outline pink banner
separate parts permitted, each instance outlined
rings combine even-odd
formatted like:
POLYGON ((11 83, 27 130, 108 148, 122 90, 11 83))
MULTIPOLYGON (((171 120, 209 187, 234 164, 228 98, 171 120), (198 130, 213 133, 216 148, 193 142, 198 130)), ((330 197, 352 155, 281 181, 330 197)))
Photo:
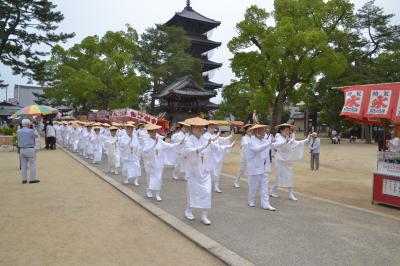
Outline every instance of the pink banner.
POLYGON ((125 109, 121 109, 113 110, 112 113, 112 117, 119 117, 117 118, 129 117, 140 122, 146 123, 157 124, 158 119, 155 117, 146 113, 142 112, 132 109, 127 108, 125 109))

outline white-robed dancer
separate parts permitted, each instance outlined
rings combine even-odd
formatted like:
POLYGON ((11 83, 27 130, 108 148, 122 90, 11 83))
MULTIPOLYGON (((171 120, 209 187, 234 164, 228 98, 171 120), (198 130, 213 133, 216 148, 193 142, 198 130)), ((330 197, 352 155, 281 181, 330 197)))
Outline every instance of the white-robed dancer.
POLYGON ((235 188, 240 188, 240 180, 241 176, 246 175, 247 175, 246 154, 248 145, 251 140, 252 135, 252 131, 247 130, 254 125, 250 124, 245 124, 241 129, 242 132, 243 130, 245 134, 243 135, 241 139, 240 152, 240 170, 238 175, 235 180, 234 185, 235 188))
MULTIPOLYGON (((176 153, 175 164, 173 172, 173 179, 177 180, 181 178, 185 178, 186 180, 185 171, 185 159, 183 155, 183 151, 185 144, 184 142, 176 147, 175 152, 176 153)), ((179 128, 179 130, 172 135, 171 138, 171 142, 174 143, 181 143, 184 139, 188 137, 188 129, 189 125, 183 122, 178 122, 179 128)))
POLYGON ((92 156, 93 152, 92 146, 90 143, 90 139, 92 132, 92 125, 89 123, 87 123, 85 129, 84 129, 81 137, 81 141, 83 146, 83 157, 87 159, 92 156))
POLYGON ((147 197, 152 199, 153 195, 152 192, 155 191, 156 193, 156 200, 161 201, 162 199, 160 194, 162 185, 162 177, 165 164, 164 159, 164 152, 177 146, 182 143, 167 143, 162 140, 157 134, 157 130, 161 128, 161 126, 150 124, 148 124, 143 128, 148 131, 149 137, 144 140, 144 145, 142 150, 142 154, 144 161, 144 165, 147 177, 148 184, 147 189, 147 197))
POLYGON ((71 137, 72 151, 74 152, 78 152, 78 148, 80 137, 80 132, 81 128, 77 123, 73 123, 71 126, 72 128, 71 133, 71 137))
POLYGON ((108 138, 111 137, 110 129, 108 128, 110 128, 110 124, 106 123, 103 123, 102 126, 100 133, 102 135, 103 143, 103 153, 106 154, 107 152, 107 150, 105 146, 105 143, 108 138))
POLYGON ((130 179, 134 178, 134 185, 139 187, 139 179, 141 175, 140 155, 141 149, 137 137, 133 132, 134 128, 134 124, 127 124, 126 127, 125 133, 120 135, 122 137, 116 136, 121 139, 120 144, 122 168, 123 183, 128 184, 130 179))
POLYGON ((100 163, 102 158, 103 142, 103 138, 101 134, 100 133, 100 128, 99 126, 95 126, 94 129, 94 133, 92 137, 91 138, 91 142, 93 149, 93 163, 96 164, 100 163))
POLYGON ((105 135, 104 138, 104 146, 106 151, 107 159, 107 170, 109 173, 113 173, 117 175, 118 175, 118 170, 120 166, 120 142, 116 134, 118 128, 112 125, 109 129, 110 134, 109 136, 105 135))
MULTIPOLYGON (((214 158, 213 159, 210 163, 211 173, 211 175, 214 181, 214 191, 218 193, 222 193, 222 190, 220 188, 220 176, 224 157, 228 153, 229 149, 220 149, 222 150, 217 150, 212 154, 214 158)), ((215 132, 217 129, 217 124, 212 122, 208 125, 207 130, 203 135, 203 137, 207 140, 211 138, 214 142, 220 145, 229 145, 230 142, 233 137, 233 132, 227 137, 221 137, 220 134, 221 133, 215 134, 215 132)))
POLYGON ((79 139, 79 143, 78 147, 79 153, 81 156, 85 157, 85 153, 88 140, 88 139, 84 137, 87 132, 87 126, 85 122, 81 122, 82 128, 80 132, 79 139))
POLYGON ((202 209, 203 211, 201 219, 201 222, 206 225, 212 224, 208 217, 208 211, 211 207, 212 195, 212 178, 211 180, 212 163, 214 159, 213 154, 215 152, 220 152, 221 150, 233 147, 234 142, 230 145, 222 146, 213 142, 212 138, 206 139, 203 134, 204 128, 210 123, 206 120, 197 117, 195 118, 185 120, 185 122, 191 125, 192 129, 192 134, 185 141, 185 145, 183 153, 187 160, 187 164, 191 166, 187 168, 188 183, 187 181, 187 204, 185 212, 185 217, 190 220, 194 220, 193 209, 202 209))
POLYGON ((56 132, 56 138, 57 144, 62 145, 63 135, 63 130, 64 126, 62 122, 58 122, 54 125, 56 132))
POLYGON ((149 137, 148 134, 148 133, 144 128, 145 124, 140 122, 140 124, 139 122, 137 128, 136 132, 138 139, 140 145, 143 145, 145 140, 149 137))
POLYGON ((63 146, 66 148, 70 148, 68 147, 69 143, 69 136, 70 122, 66 122, 64 123, 63 132, 63 146))
POLYGON ((248 194, 248 207, 255 207, 255 199, 257 190, 260 188, 261 207, 266 210, 275 211, 275 208, 271 206, 269 200, 268 177, 271 168, 270 161, 269 152, 271 148, 275 148, 271 141, 271 136, 265 138, 267 126, 257 124, 247 130, 253 131, 254 135, 252 136, 247 148, 246 153, 247 164, 246 164, 248 176, 248 185, 249 189, 248 194))
POLYGON ((270 195, 273 197, 278 197, 278 187, 288 188, 288 197, 290 200, 297 201, 297 199, 294 195, 294 188, 293 163, 294 161, 303 160, 304 156, 304 146, 308 143, 310 139, 310 135, 304 140, 300 141, 296 141, 295 138, 290 136, 290 131, 293 126, 289 124, 281 124, 276 127, 280 133, 277 133, 275 137, 274 148, 276 151, 275 156, 275 182, 270 195))
POLYGON ((72 121, 68 123, 67 130, 67 136, 66 134, 67 140, 67 147, 69 150, 73 150, 73 133, 75 129, 74 126, 75 122, 74 124, 72 121))

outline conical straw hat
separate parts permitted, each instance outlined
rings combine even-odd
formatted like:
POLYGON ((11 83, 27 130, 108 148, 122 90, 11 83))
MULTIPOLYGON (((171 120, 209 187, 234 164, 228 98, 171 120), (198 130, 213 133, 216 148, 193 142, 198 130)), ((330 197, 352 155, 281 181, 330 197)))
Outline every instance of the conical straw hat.
POLYGON ((144 129, 149 131, 150 130, 156 130, 162 128, 161 126, 152 124, 148 124, 146 125, 145 125, 144 129))
POLYGON ((267 125, 257 124, 253 126, 248 129, 250 131, 260 128, 267 128, 268 126, 267 125))
POLYGON ((209 121, 206 120, 199 117, 193 117, 195 118, 186 119, 184 122, 192 126, 205 126, 209 125, 209 121))

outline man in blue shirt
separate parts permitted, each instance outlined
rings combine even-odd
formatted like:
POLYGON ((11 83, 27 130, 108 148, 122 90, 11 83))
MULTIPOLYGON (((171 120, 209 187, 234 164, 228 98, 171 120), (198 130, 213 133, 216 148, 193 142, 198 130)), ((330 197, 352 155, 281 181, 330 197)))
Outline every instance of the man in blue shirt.
POLYGON ((315 132, 314 131, 311 135, 312 139, 309 145, 310 145, 311 161, 311 170, 318 170, 319 168, 319 163, 320 145, 320 139, 318 138, 318 134, 315 132))
POLYGON ((29 183, 36 183, 41 182, 36 179, 36 161, 35 140, 36 134, 34 130, 29 128, 31 122, 27 119, 22 119, 22 128, 17 131, 17 137, 20 150, 21 174, 22 183, 25 184, 27 183, 27 171, 28 163, 29 161, 30 174, 29 179, 29 183))

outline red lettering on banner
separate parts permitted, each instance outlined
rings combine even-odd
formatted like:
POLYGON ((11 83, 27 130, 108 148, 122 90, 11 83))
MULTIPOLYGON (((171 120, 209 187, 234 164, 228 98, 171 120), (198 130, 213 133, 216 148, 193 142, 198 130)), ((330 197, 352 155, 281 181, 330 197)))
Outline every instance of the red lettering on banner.
POLYGON ((360 98, 355 95, 353 95, 348 99, 347 100, 345 105, 348 107, 359 107, 360 105, 360 104, 356 102, 360 100, 360 98))
POLYGON ((379 96, 377 98, 372 101, 371 108, 386 108, 387 106, 388 105, 384 103, 388 101, 388 98, 387 97, 379 96))

